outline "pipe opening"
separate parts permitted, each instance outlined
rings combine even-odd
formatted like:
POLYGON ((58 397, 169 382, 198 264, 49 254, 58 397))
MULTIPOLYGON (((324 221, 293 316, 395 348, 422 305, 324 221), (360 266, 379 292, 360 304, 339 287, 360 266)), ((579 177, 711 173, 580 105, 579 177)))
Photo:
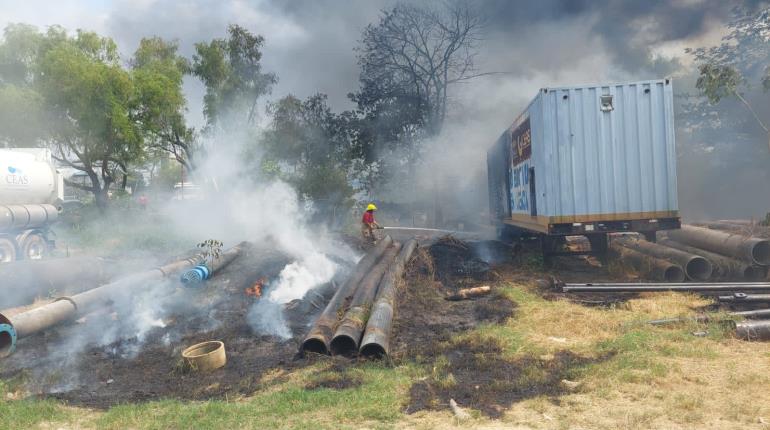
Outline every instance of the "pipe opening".
POLYGON ((698 281, 704 281, 708 280, 711 276, 713 268, 710 262, 704 258, 700 257, 696 257, 691 259, 687 264, 685 270, 687 277, 693 280, 698 281))
POLYGON ((0 357, 5 357, 13 353, 15 349, 16 340, 16 336, 15 329, 11 325, 7 324, 0 324, 0 357))
POLYGON ((361 355, 365 356, 365 357, 381 359, 387 355, 384 349, 381 345, 374 343, 369 343, 371 344, 364 345, 361 350, 361 355))
POLYGON ((325 343, 318 339, 307 339, 302 345, 302 352, 305 353, 309 352, 328 355, 329 353, 325 344, 325 343))
POLYGON ((338 335, 332 342, 330 346, 333 355, 339 355, 350 356, 354 355, 357 350, 357 346, 355 341, 349 336, 345 335, 338 335))
POLYGON ((763 265, 770 265, 770 241, 763 241, 758 242, 752 249, 752 257, 754 261, 758 264, 763 265))
POLYGON ((664 277, 666 282, 682 282, 685 278, 684 271, 680 267, 672 265, 665 269, 664 273, 664 277))

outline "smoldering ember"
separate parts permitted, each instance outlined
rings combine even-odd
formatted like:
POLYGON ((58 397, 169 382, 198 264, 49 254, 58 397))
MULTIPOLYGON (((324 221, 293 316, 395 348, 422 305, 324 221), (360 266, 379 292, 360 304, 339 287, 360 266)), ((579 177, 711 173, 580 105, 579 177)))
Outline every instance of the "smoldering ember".
POLYGON ((0 429, 408 428, 637 429, 763 429, 770 426, 770 151, 770 3, 750 0, 599 0, 590 2, 477 0, 145 1, 0 2, 0 354, 0 429))

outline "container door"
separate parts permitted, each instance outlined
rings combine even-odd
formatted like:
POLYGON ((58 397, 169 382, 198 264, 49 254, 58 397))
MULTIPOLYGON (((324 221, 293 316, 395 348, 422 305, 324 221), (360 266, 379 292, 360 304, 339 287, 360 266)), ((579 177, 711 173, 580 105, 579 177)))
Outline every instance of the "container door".
POLYGON ((535 175, 535 171, 534 167, 530 167, 529 172, 529 182, 530 204, 531 216, 537 216, 537 211, 536 190, 535 182, 536 180, 535 175))

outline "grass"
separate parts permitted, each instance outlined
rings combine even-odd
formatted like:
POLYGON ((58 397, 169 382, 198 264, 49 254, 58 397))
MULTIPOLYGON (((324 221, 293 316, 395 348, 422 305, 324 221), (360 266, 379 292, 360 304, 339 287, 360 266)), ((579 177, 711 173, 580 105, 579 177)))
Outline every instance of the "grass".
POLYGON ((115 406, 104 412, 68 407, 52 400, 17 400, 15 381, 0 382, 0 429, 42 428, 157 429, 196 428, 383 428, 590 428, 605 429, 628 428, 767 428, 762 422, 770 422, 770 344, 741 342, 731 336, 729 327, 716 323, 685 322, 667 327, 650 326, 646 321, 663 317, 691 315, 693 309, 709 303, 699 296, 670 293, 643 295, 610 308, 588 307, 563 300, 546 301, 529 286, 501 282, 496 287, 518 305, 514 316, 502 324, 486 324, 451 338, 448 343, 493 342, 501 347, 500 357, 509 360, 537 358, 510 382, 514 386, 524 386, 544 380, 547 376, 537 364, 566 351, 592 359, 568 371, 567 379, 579 383, 579 388, 558 397, 537 396, 513 403, 497 421, 471 410, 471 422, 459 422, 447 411, 425 411, 404 415, 411 385, 428 379, 447 389, 458 384, 444 355, 422 365, 401 359, 398 365, 363 361, 340 370, 325 360, 267 384, 251 397, 199 402, 168 400, 115 406), (309 387, 309 382, 346 377, 357 382, 346 388, 309 387), (693 332, 707 332, 706 336, 693 336, 693 332))

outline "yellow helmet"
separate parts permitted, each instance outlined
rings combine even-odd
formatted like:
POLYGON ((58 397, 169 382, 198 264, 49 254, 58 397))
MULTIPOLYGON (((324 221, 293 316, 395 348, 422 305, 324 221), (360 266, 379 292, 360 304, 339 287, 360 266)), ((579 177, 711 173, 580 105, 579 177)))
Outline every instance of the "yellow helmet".
POLYGON ((367 205, 366 211, 376 211, 377 209, 377 207, 372 203, 371 203, 367 205))

